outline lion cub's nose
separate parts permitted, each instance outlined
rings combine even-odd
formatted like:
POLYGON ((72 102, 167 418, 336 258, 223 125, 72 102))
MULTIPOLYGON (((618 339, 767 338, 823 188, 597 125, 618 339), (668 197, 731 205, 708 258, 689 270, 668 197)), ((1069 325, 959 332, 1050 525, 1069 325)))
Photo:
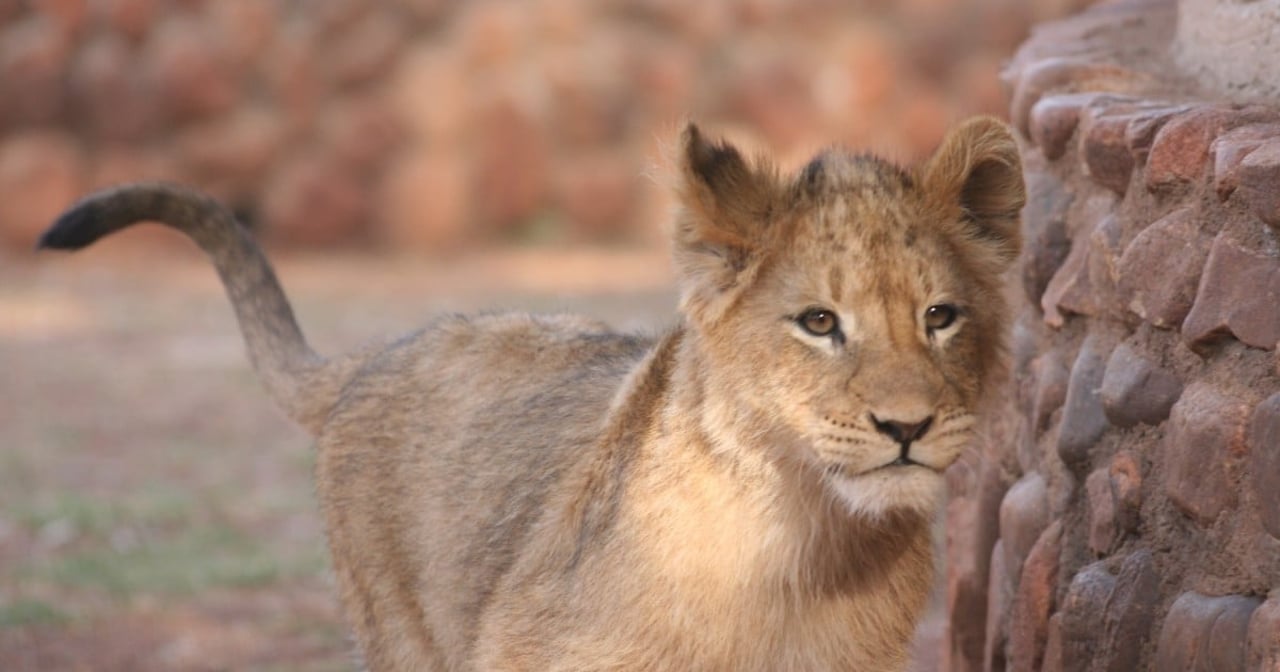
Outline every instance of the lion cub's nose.
POLYGON ((920 438, 929 430, 934 416, 927 417, 922 421, 911 423, 892 420, 880 420, 874 414, 870 417, 879 432, 888 436, 900 444, 907 444, 920 438))

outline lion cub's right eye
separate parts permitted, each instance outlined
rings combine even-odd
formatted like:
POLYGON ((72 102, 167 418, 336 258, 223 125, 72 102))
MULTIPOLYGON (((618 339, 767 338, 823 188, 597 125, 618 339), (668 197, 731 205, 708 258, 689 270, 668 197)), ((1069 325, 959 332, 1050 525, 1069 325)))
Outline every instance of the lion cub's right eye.
POLYGON ((832 311, 821 309, 810 309, 799 316, 796 321, 806 332, 812 335, 821 337, 833 334, 838 329, 838 318, 832 311))

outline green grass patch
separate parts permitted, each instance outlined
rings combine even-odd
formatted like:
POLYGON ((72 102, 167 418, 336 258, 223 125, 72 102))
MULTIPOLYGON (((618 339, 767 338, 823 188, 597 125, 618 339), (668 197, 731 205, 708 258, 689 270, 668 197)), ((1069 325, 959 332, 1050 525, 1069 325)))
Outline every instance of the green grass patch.
POLYGON ((0 605, 0 628, 39 625, 58 625, 67 623, 71 620, 70 615, 43 601, 32 599, 19 599, 12 602, 0 605))
POLYGON ((157 593, 189 595, 213 587, 238 587, 267 585, 281 579, 314 574, 325 567, 325 559, 321 548, 288 556, 277 554, 265 544, 237 529, 223 524, 212 524, 182 530, 171 536, 145 541, 122 552, 108 547, 95 547, 56 558, 46 566, 29 569, 39 577, 66 586, 99 589, 118 597, 157 593))

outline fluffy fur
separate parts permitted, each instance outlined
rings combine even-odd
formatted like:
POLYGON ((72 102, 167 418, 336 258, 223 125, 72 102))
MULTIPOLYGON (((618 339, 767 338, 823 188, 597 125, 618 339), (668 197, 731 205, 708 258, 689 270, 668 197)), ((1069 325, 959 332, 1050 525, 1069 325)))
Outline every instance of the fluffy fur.
POLYGON ((92 196, 64 215, 40 242, 44 247, 77 248, 136 221, 161 221, 190 235, 213 259, 237 312, 251 359, 275 400, 318 439, 317 484, 343 604, 369 667, 376 670, 898 670, 933 580, 929 526, 942 490, 942 473, 970 440, 976 408, 997 370, 1007 310, 999 279, 1018 252, 1023 186, 1015 142, 1001 122, 976 118, 953 131, 930 160, 909 171, 875 158, 828 151, 789 177, 688 126, 681 137, 675 182, 683 205, 672 236, 681 289, 681 323, 658 339, 618 334, 589 319, 512 314, 445 318, 392 344, 336 358, 320 357, 307 345, 267 261, 226 210, 211 200, 174 186, 138 185, 92 196))

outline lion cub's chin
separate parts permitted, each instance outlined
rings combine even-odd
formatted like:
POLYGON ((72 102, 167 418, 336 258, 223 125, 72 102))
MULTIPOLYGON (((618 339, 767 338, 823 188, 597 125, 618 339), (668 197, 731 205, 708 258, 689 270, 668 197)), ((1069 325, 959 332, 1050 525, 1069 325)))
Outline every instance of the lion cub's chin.
POLYGON ((852 476, 836 474, 830 476, 828 482, 838 497, 848 508, 852 515, 873 518, 878 518, 892 511, 911 511, 930 514, 940 505, 945 489, 945 480, 940 472, 921 466, 898 466, 883 468, 852 476))

